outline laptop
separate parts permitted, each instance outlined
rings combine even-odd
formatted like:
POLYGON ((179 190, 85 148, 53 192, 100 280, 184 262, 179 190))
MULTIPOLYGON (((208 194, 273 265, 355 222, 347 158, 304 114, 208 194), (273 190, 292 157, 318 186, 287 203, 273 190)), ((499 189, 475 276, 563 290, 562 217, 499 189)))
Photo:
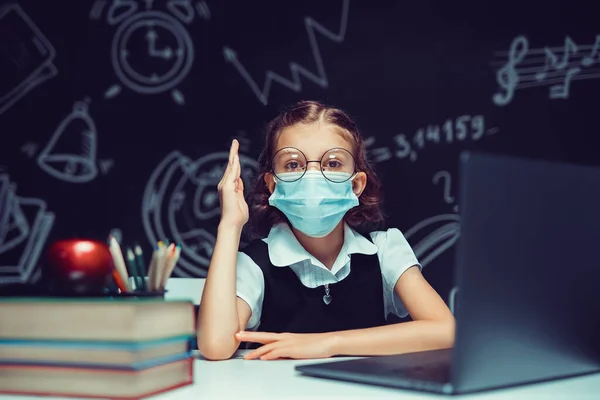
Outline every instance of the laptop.
POLYGON ((449 349, 318 363, 296 366, 296 370, 311 376, 444 394, 461 394, 600 372, 600 169, 489 154, 463 152, 460 158, 459 196, 461 215, 461 229, 456 251, 455 280, 458 290, 455 300, 456 335, 454 348, 449 349))

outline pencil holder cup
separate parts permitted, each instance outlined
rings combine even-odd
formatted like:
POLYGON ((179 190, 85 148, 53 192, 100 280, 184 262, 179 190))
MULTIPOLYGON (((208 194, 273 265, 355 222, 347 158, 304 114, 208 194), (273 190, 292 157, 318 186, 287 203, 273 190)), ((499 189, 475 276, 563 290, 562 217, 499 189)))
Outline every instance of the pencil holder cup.
POLYGON ((108 297, 123 299, 125 298, 134 299, 149 299, 164 300, 165 296, 165 291, 154 291, 152 292, 132 292, 116 293, 112 293, 108 294, 108 297))
POLYGON ((134 291, 142 291, 143 289, 148 287, 148 278, 146 277, 131 277, 131 275, 128 279, 129 285, 133 290, 134 291), (142 278, 144 281, 144 286, 142 286, 142 281, 141 283, 142 278))
POLYGON ((156 290, 149 290, 150 285, 149 284, 148 277, 129 277, 129 285, 132 289, 132 292, 125 293, 121 295, 132 297, 160 297, 164 298, 166 290, 162 289, 156 290), (141 279, 144 279, 143 284, 141 279))

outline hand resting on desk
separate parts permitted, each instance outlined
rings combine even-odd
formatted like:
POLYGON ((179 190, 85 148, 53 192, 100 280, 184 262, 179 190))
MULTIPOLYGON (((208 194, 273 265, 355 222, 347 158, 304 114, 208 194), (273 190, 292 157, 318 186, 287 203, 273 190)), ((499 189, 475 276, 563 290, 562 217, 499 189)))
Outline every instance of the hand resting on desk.
POLYGON ((308 334, 281 333, 259 332, 243 331, 236 334, 237 340, 264 344, 262 346, 244 355, 244 359, 249 360, 253 359, 272 360, 282 358, 305 359, 327 358, 334 356, 333 343, 333 336, 326 333, 308 334))

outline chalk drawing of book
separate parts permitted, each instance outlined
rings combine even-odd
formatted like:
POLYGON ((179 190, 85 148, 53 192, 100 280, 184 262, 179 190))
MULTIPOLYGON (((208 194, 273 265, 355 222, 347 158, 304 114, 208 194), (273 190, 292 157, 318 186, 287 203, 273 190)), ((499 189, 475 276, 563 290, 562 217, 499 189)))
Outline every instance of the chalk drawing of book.
POLYGON ((84 183, 92 180, 98 175, 98 169, 96 165, 97 149, 97 136, 95 124, 89 115, 87 102, 76 102, 72 111, 60 124, 45 147, 38 156, 37 163, 47 173, 60 180, 71 183, 84 183))
POLYGON ((16 195, 16 185, 10 182, 9 176, 5 174, 0 174, 0 284, 28 282, 35 270, 36 265, 49 233, 53 226, 55 217, 53 213, 46 211, 46 204, 42 199, 20 197, 16 195))
POLYGON ((56 54, 53 46, 32 21, 23 11, 18 4, 10 4, 0 9, 0 72, 0 114, 2 114, 33 89, 48 80, 56 76, 58 72, 53 63, 56 54))

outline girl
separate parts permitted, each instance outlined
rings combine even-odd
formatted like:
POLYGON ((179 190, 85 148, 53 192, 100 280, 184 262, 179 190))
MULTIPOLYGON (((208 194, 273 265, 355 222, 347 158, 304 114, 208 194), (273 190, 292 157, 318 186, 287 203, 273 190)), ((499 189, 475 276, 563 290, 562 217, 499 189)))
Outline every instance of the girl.
POLYGON ((407 241, 398 229, 376 230, 384 222, 380 206, 379 181, 367 162, 363 141, 354 122, 343 111, 312 101, 305 101, 280 114, 267 126, 266 146, 259 158, 259 176, 251 196, 253 233, 260 237, 238 252, 242 229, 249 219, 249 207, 244 199, 237 140, 231 145, 228 165, 218 186, 222 214, 198 314, 198 347, 203 357, 213 360, 229 359, 243 341, 256 348, 243 358, 270 360, 280 358, 320 358, 342 355, 364 356, 392 354, 453 347, 455 319, 444 302, 422 276, 421 267, 407 241), (387 324, 389 314, 413 317, 411 322, 387 324))

